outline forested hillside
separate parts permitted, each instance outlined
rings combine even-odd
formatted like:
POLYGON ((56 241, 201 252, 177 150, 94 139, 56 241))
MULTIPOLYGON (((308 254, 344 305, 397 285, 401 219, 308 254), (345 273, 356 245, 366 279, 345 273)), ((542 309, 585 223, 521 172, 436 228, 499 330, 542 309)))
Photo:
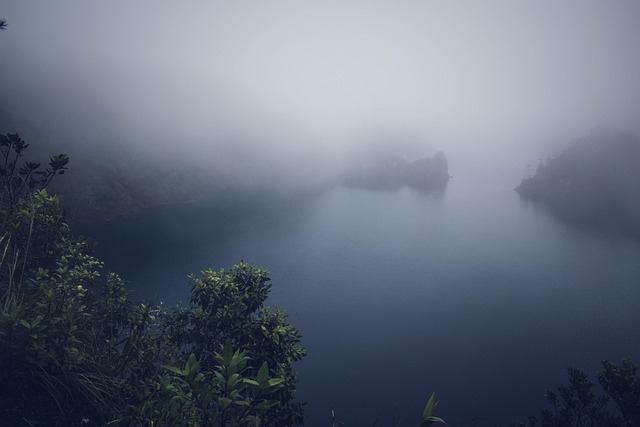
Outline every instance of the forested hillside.
POLYGON ((640 170, 640 140, 637 136, 605 130, 593 131, 588 137, 574 141, 568 148, 540 163, 535 171, 525 178, 516 189, 519 194, 544 206, 563 219, 580 224, 627 233, 640 237, 640 170))

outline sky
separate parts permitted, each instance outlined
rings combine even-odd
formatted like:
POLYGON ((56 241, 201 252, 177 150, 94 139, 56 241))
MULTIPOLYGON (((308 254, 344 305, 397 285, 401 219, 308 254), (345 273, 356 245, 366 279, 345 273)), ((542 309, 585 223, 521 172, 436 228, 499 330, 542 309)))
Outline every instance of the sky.
POLYGON ((72 126, 89 134, 108 121, 110 128, 143 146, 191 144, 200 151, 246 149, 296 156, 342 152, 359 144, 369 144, 381 139, 400 146, 419 142, 428 150, 487 152, 506 149, 520 150, 537 141, 543 151, 556 141, 577 137, 602 124, 637 132, 640 127, 640 2, 629 0, 601 1, 378 1, 291 1, 233 1, 98 1, 7 1, 0 8, 10 26, 0 36, 0 53, 4 62, 0 83, 6 109, 32 116, 54 116, 60 128, 72 126))

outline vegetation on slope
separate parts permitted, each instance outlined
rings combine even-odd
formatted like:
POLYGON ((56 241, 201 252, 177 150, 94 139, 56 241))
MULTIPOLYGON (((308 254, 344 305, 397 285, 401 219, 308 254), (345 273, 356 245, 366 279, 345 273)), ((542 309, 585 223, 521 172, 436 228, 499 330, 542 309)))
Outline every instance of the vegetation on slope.
POLYGON ((600 130, 585 138, 575 141, 569 148, 539 164, 537 171, 521 181, 516 190, 522 196, 540 203, 562 218, 570 221, 626 233, 640 238, 640 167, 640 139, 633 135, 600 130))
POLYGON ((130 302, 123 281, 113 272, 101 279, 101 263, 91 255, 86 241, 72 237, 57 198, 48 194, 45 188, 55 175, 63 173, 68 159, 63 155, 52 157, 47 170, 22 158, 28 145, 16 134, 1 136, 0 203, 0 399, 0 419, 3 425, 94 425, 285 426, 302 423, 303 405, 295 400, 296 378, 291 365, 305 355, 298 331, 287 322, 284 312, 263 306, 271 287, 267 270, 242 262, 228 270, 208 270, 191 277, 190 303, 172 308, 130 302))

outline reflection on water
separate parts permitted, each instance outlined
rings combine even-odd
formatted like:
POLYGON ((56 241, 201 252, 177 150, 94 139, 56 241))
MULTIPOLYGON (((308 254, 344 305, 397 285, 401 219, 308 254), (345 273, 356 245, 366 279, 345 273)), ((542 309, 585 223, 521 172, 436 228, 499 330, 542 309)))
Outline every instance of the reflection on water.
POLYGON ((186 275, 210 267, 227 267, 242 259, 269 267, 274 283, 270 302, 286 309, 292 322, 302 333, 310 355, 296 366, 300 377, 299 398, 308 401, 308 426, 329 425, 331 406, 348 427, 390 423, 394 404, 408 426, 418 419, 429 393, 436 389, 442 416, 454 425, 478 415, 488 425, 525 418, 545 406, 544 391, 564 381, 566 367, 573 366, 594 372, 602 358, 640 357, 640 343, 636 338, 640 297, 640 247, 636 242, 580 231, 559 223, 543 211, 521 201, 509 187, 484 188, 470 180, 451 180, 444 195, 423 194, 406 188, 395 191, 373 191, 337 188, 313 198, 290 203, 220 206, 202 202, 166 207, 138 217, 83 229, 99 243, 99 253, 110 267, 131 281, 137 295, 170 302, 186 298, 186 275))

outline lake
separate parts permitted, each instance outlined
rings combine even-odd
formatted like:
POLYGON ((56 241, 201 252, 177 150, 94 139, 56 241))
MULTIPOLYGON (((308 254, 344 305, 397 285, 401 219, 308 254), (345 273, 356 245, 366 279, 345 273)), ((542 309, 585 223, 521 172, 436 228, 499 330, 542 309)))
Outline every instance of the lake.
POLYGON ((278 204, 194 202, 159 208, 136 217, 80 228, 98 244, 98 254, 111 270, 121 273, 138 295, 169 303, 187 299, 187 274, 209 268, 230 267, 241 259, 267 267, 271 271, 273 287, 269 303, 284 308, 292 324, 300 330, 309 355, 295 366, 299 377, 299 399, 308 402, 306 426, 330 426, 331 407, 345 426, 390 426, 394 407, 406 427, 417 424, 428 396, 435 390, 440 403, 438 414, 452 425, 485 425, 520 420, 546 407, 545 391, 566 381, 566 367, 576 367, 593 374, 602 359, 620 360, 628 355, 640 361, 640 341, 636 332, 640 319, 640 242, 563 224, 537 206, 520 198, 513 190, 518 180, 506 182, 471 173, 454 177, 441 194, 426 194, 407 188, 394 191, 376 191, 337 187, 323 193, 278 204))

